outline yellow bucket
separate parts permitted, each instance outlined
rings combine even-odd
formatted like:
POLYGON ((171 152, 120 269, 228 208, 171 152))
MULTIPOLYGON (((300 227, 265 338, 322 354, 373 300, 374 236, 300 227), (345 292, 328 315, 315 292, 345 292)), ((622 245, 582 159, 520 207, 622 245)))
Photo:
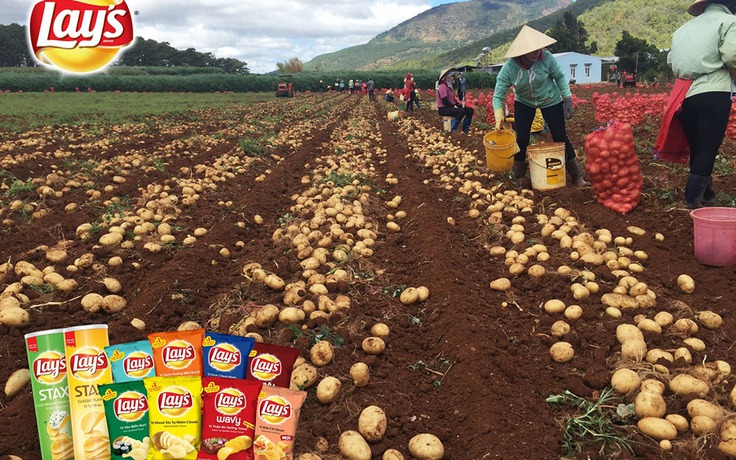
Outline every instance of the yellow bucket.
POLYGON ((533 189, 544 191, 566 186, 565 151, 565 143, 561 142, 554 142, 552 143, 542 143, 534 145, 530 145, 527 149, 527 155, 529 162, 530 175, 533 189))
POLYGON ((484 137, 484 144, 485 148, 487 165, 488 169, 497 172, 505 172, 511 169, 513 165, 513 158, 516 153, 516 137, 514 132, 509 129, 502 129, 488 132, 484 137))

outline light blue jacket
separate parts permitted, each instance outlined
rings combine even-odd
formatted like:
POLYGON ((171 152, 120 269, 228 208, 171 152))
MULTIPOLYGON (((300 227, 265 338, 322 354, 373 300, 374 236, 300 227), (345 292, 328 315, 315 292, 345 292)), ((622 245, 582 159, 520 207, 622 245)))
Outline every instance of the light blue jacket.
POLYGON ((513 85, 516 100, 530 107, 539 108, 546 108, 560 103, 563 98, 571 97, 571 93, 567 79, 559 63, 550 52, 545 49, 541 58, 537 60, 531 68, 527 69, 522 68, 513 58, 505 62, 498 74, 494 91, 493 102, 494 109, 502 108, 505 100, 506 92, 513 85))
POLYGON ((695 17, 676 30, 673 36, 671 49, 668 55, 668 62, 672 68, 675 77, 694 81, 685 97, 707 92, 731 92, 731 77, 728 70, 736 68, 736 17, 724 6, 720 4, 709 4, 701 15, 695 17))

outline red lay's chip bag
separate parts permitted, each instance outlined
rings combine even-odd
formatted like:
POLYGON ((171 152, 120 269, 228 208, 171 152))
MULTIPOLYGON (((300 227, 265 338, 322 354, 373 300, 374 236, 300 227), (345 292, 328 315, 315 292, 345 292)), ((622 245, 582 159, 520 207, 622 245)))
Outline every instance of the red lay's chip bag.
POLYGON ((150 333, 148 337, 154 356, 156 376, 201 376, 203 367, 202 354, 202 344, 204 337, 204 329, 197 330, 150 333))
POLYGON ((290 460, 294 458, 293 449, 300 411, 306 397, 307 393, 302 391, 296 391, 285 388, 263 385, 258 401, 256 412, 256 420, 255 439, 253 444, 254 460, 290 460))
POLYGON ((215 377, 205 377, 202 381, 203 386, 202 401, 203 412, 201 448, 197 460, 253 460, 252 446, 255 435, 255 424, 257 401, 263 383, 255 380, 249 381, 238 379, 215 377))
POLYGON ((290 382, 293 366, 300 353, 298 349, 286 347, 270 344, 256 343, 250 355, 248 370, 246 379, 254 379, 259 380, 268 385, 277 386, 287 388, 290 386, 290 382))

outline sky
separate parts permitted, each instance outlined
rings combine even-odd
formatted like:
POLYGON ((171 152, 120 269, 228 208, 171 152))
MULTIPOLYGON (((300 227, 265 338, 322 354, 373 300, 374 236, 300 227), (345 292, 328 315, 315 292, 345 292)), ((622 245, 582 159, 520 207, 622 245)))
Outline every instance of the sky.
MULTIPOLYGON (((276 64, 297 57, 305 63, 318 55, 365 43, 378 34, 437 5, 457 2, 457 0, 198 0, 125 0, 130 10, 134 12, 134 35, 167 43, 178 49, 194 48, 200 52, 210 52, 219 58, 235 58, 245 62, 252 73, 264 73, 276 70, 276 64)), ((28 26, 31 8, 39 0, 2 0, 0 11, 0 24, 16 23, 28 26)))

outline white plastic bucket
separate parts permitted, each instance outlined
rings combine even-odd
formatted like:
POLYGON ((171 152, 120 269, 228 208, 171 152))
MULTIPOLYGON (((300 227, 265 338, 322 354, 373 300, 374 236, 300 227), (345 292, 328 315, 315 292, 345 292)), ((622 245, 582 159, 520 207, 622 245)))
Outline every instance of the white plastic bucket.
POLYGON ((450 132, 451 130, 452 122, 454 119, 454 117, 444 116, 442 117, 443 121, 443 128, 445 132, 450 132))
POLYGON ((543 191, 562 187, 566 186, 565 154, 565 144, 561 142, 544 143, 528 146, 527 151, 531 180, 533 189, 543 191))

